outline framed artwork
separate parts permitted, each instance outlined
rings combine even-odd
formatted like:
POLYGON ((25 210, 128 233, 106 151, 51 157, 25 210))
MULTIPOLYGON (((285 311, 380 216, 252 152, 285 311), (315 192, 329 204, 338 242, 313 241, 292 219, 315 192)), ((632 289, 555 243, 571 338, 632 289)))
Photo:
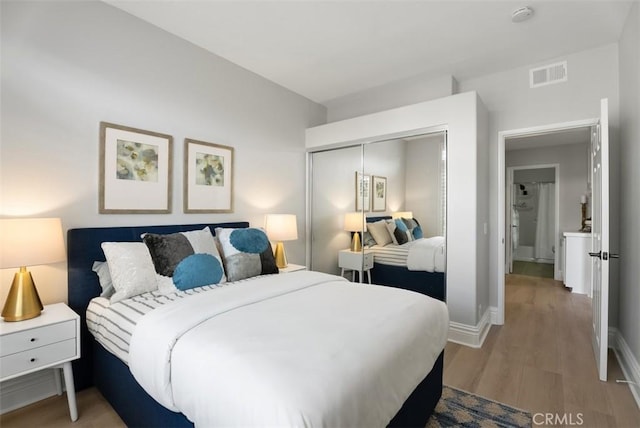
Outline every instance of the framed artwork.
POLYGON ((356 211, 365 211, 365 212, 370 210, 370 175, 364 175, 361 173, 356 171, 355 180, 355 187, 356 211))
POLYGON ((127 214, 170 213, 172 197, 172 151, 173 137, 168 135, 109 123, 100 122, 99 206, 99 214, 127 214))
POLYGON ((373 195, 372 202, 372 211, 386 211, 387 182, 386 177, 372 176, 373 195))
POLYGON ((185 139, 184 152, 184 213, 228 213, 233 212, 233 163, 234 147, 227 146, 204 142, 191 139, 185 139))

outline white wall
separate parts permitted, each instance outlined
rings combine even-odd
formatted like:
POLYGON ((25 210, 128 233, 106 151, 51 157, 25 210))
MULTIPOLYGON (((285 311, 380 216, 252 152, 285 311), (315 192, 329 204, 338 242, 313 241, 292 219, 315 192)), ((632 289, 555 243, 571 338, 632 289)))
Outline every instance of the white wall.
MULTIPOLYGON (((618 70, 618 51, 616 43, 594 49, 575 53, 559 58, 553 58, 543 64, 536 64, 459 82, 460 91, 476 90, 490 112, 490 143, 489 147, 490 159, 490 194, 491 244, 490 261, 491 306, 497 306, 497 244, 499 235, 498 226, 498 187, 497 152, 498 132, 503 131, 595 118, 599 117, 600 98, 608 98, 610 107, 610 125, 612 129, 611 150, 611 218, 618 218, 617 210, 619 198, 617 170, 618 148, 616 136, 619 113, 618 70), (565 59, 568 64, 568 82, 531 89, 529 87, 529 69, 535 66, 554 62, 565 59)), ((610 280, 613 294, 612 304, 617 305, 616 295, 617 271, 612 264, 610 280)), ((611 223, 611 248, 617 250, 618 234, 617 223, 611 223)), ((609 309, 613 315, 612 321, 616 318, 617 308, 613 306, 609 309)))
MULTIPOLYGON (((243 220, 262 227, 264 214, 278 212, 297 214, 300 240, 286 243, 290 262, 305 264, 305 164, 304 129, 325 122, 325 108, 117 9, 100 2, 80 2, 1 2, 1 110, 0 215, 7 217, 24 216, 59 216, 65 227, 192 223, 243 220), (164 215, 98 215, 98 153, 100 120, 168 134, 174 137, 173 213, 164 215), (182 176, 183 142, 186 137, 232 146, 235 150, 235 212, 231 214, 182 214, 182 176)), ((65 263, 52 267, 31 269, 45 303, 66 300, 66 267, 65 263)), ((2 300, 6 295, 14 270, 3 270, 0 279, 2 300)))
MULTIPOLYGON (((486 221, 484 213, 478 211, 478 196, 489 194, 485 184, 478 184, 477 144, 480 138, 483 145, 487 137, 478 136, 478 111, 484 107, 474 91, 431 101, 371 114, 308 129, 306 133, 306 146, 310 151, 357 141, 374 141, 424 133, 430 128, 447 126, 448 130, 447 154, 448 158, 447 241, 447 300, 451 321, 468 326, 475 326, 479 319, 476 304, 479 288, 483 289, 488 284, 479 284, 477 268, 477 218, 486 221), (477 186, 485 187, 476 192, 467 190, 477 186)), ((486 248, 482 248, 483 256, 487 255, 486 248)))
POLYGON ((393 82, 356 93, 337 98, 323 103, 328 109, 327 121, 332 122, 350 118, 433 99, 440 98, 451 95, 457 92, 457 81, 450 75, 446 75, 435 78, 431 76, 420 75, 393 82))
MULTIPOLYGON (((635 3, 625 25, 620 41, 620 193, 620 258, 618 262, 620 267, 620 303, 618 324, 621 333, 635 359, 637 369, 640 359, 640 280, 640 228, 638 220, 640 219, 640 4, 635 3)), ((639 379, 640 372, 636 372, 636 383, 639 379)), ((640 394, 640 387, 636 386, 636 392, 640 394)))
POLYGON ((407 141, 406 168, 406 190, 405 205, 401 211, 412 211, 413 215, 420 223, 425 237, 442 236, 442 232, 440 228, 441 196, 441 147, 444 137, 444 133, 439 133, 421 138, 407 141))

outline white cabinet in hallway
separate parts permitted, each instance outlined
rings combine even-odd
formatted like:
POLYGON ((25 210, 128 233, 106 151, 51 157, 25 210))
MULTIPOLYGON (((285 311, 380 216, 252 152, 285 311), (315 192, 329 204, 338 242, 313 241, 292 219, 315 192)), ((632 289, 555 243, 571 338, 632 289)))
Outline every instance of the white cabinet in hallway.
POLYGON ((565 252, 564 257, 564 282, 565 286, 571 288, 574 293, 586 294, 591 296, 591 261, 588 253, 591 247, 591 233, 571 232, 564 232, 564 237, 565 243, 564 248, 565 252))

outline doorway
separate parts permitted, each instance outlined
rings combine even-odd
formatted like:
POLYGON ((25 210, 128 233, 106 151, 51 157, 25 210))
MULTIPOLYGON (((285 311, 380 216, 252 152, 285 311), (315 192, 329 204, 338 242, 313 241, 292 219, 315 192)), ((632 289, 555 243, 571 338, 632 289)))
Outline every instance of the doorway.
MULTIPOLYGON (((560 259, 558 222, 559 214, 559 164, 531 165, 507 168, 508 183, 506 189, 509 209, 507 215, 510 226, 507 245, 510 250, 507 254, 507 272, 517 274, 556 279, 561 279, 559 264, 560 259)), ((507 165, 513 157, 507 150, 507 165)))
MULTIPOLYGON (((505 273, 509 272, 508 255, 512 249, 510 238, 510 212, 508 196, 510 191, 508 180, 506 164, 506 142, 510 141, 510 145, 517 144, 521 141, 525 142, 528 137, 542 136, 580 129, 589 129, 598 124, 598 118, 533 127, 503 131, 498 133, 498 187, 498 230, 497 279, 498 286, 497 291, 497 299, 498 307, 492 322, 499 325, 504 324, 505 298, 505 273)), ((576 202, 576 209, 579 209, 579 198, 576 202)), ((546 142, 541 144, 553 145, 558 144, 546 142)), ((529 163, 533 163, 536 161, 531 159, 529 163)), ((562 215, 558 222, 562 222, 562 215)), ((560 246, 556 245, 557 251, 560 246)), ((538 162, 542 164, 546 162, 538 162)))

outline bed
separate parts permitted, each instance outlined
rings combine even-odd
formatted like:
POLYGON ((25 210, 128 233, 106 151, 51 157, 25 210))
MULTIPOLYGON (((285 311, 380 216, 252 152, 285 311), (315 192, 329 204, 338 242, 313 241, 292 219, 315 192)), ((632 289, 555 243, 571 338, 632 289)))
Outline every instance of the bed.
MULTIPOLYGON (((374 253, 374 266, 371 270, 371 276, 373 284, 378 284, 401 288, 424 294, 442 301, 446 300, 446 251, 444 251, 444 238, 436 237, 439 250, 436 255, 442 251, 442 255, 424 267, 429 270, 419 270, 419 265, 411 269, 407 266, 408 248, 412 243, 401 245, 390 243, 383 245, 374 245, 366 247, 374 253)), ((385 220, 391 220, 392 216, 377 216, 365 218, 370 229, 371 224, 385 220)))
MULTIPOLYGON (((122 358, 111 352, 107 351, 105 347, 97 342, 87 327, 87 309, 91 300, 99 296, 102 291, 97 276, 92 270, 93 262, 105 259, 101 246, 102 242, 139 242, 143 233, 167 234, 200 230, 208 226, 213 230, 218 227, 227 228, 248 228, 248 222, 235 222, 233 223, 154 226, 73 229, 68 231, 68 240, 69 304, 83 318, 81 335, 82 341, 82 358, 74 362, 75 385, 78 390, 95 385, 121 417, 128 426, 193 426, 192 422, 178 409, 169 410, 172 406, 158 404, 165 399, 158 395, 158 391, 151 390, 150 396, 148 385, 142 386, 131 371, 137 366, 139 372, 140 363, 125 363, 122 358)), ((391 297, 399 302, 415 300, 415 295, 408 293, 387 294, 390 289, 383 287, 374 287, 383 297, 377 298, 372 294, 367 294, 365 299, 361 293, 371 293, 367 288, 349 283, 335 276, 311 272, 297 272, 297 273, 266 275, 254 280, 250 279, 239 281, 240 287, 234 281, 209 293, 212 302, 218 301, 218 297, 226 293, 233 296, 234 305, 241 309, 228 316, 224 310, 225 317, 217 317, 225 320, 224 328, 219 328, 215 331, 227 331, 228 325, 239 324, 237 320, 242 319, 255 328, 263 328, 264 320, 254 319, 255 313, 248 317, 246 313, 246 307, 251 306, 257 290, 262 290, 281 287, 287 288, 277 292, 277 299, 270 295, 256 302, 260 305, 264 305, 263 300, 268 303, 263 310, 271 305, 277 305, 267 310, 267 314, 281 314, 286 318, 287 311, 281 308, 299 306, 313 313, 313 308, 308 302, 328 301, 328 293, 341 296, 338 300, 348 306, 350 297, 360 300, 387 300, 391 297), (249 296, 250 301, 243 300, 249 296), (288 287, 294 287, 290 291, 288 287)), ((382 407, 396 406, 388 426, 424 426, 440 397, 442 389, 442 374, 444 342, 440 342, 437 352, 430 351, 434 356, 428 357, 412 348, 411 357, 402 365, 413 366, 422 374, 413 381, 417 385, 407 392, 400 403, 388 404, 394 400, 384 400, 382 407), (417 364, 409 360, 420 361, 417 364), (434 360, 425 363, 427 359, 434 360), (420 354, 420 358, 414 357, 420 354)), ((151 358, 152 354, 162 353, 166 342, 144 341, 153 334, 144 333, 150 326, 168 319, 154 310, 142 317, 142 321, 136 326, 137 336, 135 348, 139 356, 147 348, 158 347, 143 358, 151 358)), ((295 322, 283 323, 279 325, 287 325, 286 333, 279 338, 276 334, 269 342, 275 342, 294 334, 299 334, 297 341, 302 341, 306 347, 320 346, 311 355, 322 355, 325 342, 330 341, 334 334, 322 333, 322 330, 314 331, 314 334, 302 334, 295 331, 298 318, 294 315, 295 322)), ((309 371, 318 371, 318 375, 312 379, 311 386, 300 387, 300 391, 310 391, 312 398, 317 391, 312 386, 317 382, 321 383, 323 378, 331 378, 326 374, 336 370, 336 376, 327 386, 333 388, 333 383, 342 383, 342 375, 339 369, 330 367, 325 357, 326 362, 318 361, 319 371, 312 365, 306 365, 309 371)), ((347 388, 327 395, 326 391, 317 402, 329 402, 328 409, 356 406, 361 414, 367 407, 357 406, 352 403, 352 394, 343 392, 351 390, 347 388)), ((396 382, 394 371, 379 370, 380 376, 362 375, 362 386, 367 390, 384 389, 379 386, 396 382)), ((319 425, 345 425, 353 415, 340 419, 326 419, 319 423, 315 417, 312 413, 307 421, 303 415, 301 419, 284 419, 292 421, 286 425, 319 425)), ((264 372, 264 378, 279 381, 289 376, 299 376, 294 372, 269 371, 270 367, 266 364, 263 372, 258 370, 256 377, 261 381, 264 372)), ((180 324, 184 318, 195 318, 188 321, 200 326, 203 320, 191 315, 194 311, 182 308, 166 325, 180 324)), ((256 393, 260 388, 246 388, 247 384, 241 382, 234 386, 236 396, 254 396, 258 399, 265 396, 256 393)), ((158 366, 157 370, 150 370, 141 376, 149 378, 156 378, 156 384, 162 384, 167 375, 167 369, 158 366)), ((348 318, 341 317, 339 310, 335 308, 333 303, 326 303, 337 313, 330 318, 318 318, 314 322, 321 321, 320 324, 337 320, 347 322, 348 318)), ((256 359, 256 355, 261 357, 276 352, 275 348, 269 348, 262 353, 258 352, 248 353, 254 357, 248 361, 257 366, 263 363, 262 358, 256 359)), ((389 352, 381 345, 377 344, 380 349, 370 353, 376 357, 371 360, 382 359, 381 355, 395 355, 397 351, 389 352)), ((187 410, 191 418, 201 421, 200 425, 209 425, 212 419, 198 417, 198 411, 187 410)), ((185 371, 188 364, 174 367, 176 379, 181 370, 186 372, 185 376, 199 377, 185 371)), ((421 325, 410 323, 406 331, 413 329, 421 330, 415 337, 423 336, 421 325)), ((243 399, 227 402, 227 406, 238 406, 242 412, 243 399)), ((445 320, 441 320, 446 342, 446 331, 448 327, 448 314, 445 320)), ((362 352, 366 351, 368 344, 361 347, 355 346, 347 348, 362 352)), ((305 361, 304 354, 295 354, 294 366, 296 361, 305 361)), ((214 378, 203 376, 200 383, 211 383, 214 378)), ((178 353, 174 356, 176 361, 193 351, 183 351, 181 357, 178 353)), ((159 330, 170 336, 177 332, 170 333, 168 327, 159 330)), ((381 305, 379 311, 392 310, 393 305, 388 305, 388 309, 381 305)), ((370 315, 368 321, 372 326, 377 317, 370 315)), ((172 307, 165 312, 173 313, 173 306, 164 306, 159 309, 172 307)), ((358 420, 369 421, 365 415, 358 416, 358 420)), ((182 381, 181 388, 186 388, 190 385, 182 381)), ((206 308, 213 305, 205 303, 198 303, 206 308)), ((211 375, 221 376, 221 369, 211 375)), ((203 340, 193 332, 196 341, 203 340)), ((232 363, 242 358, 231 358, 232 363)), ((434 322, 425 320, 422 324, 434 322)), ((404 336, 405 327, 400 331, 404 336)), ((241 333, 233 333, 234 338, 241 333)), ((265 331, 257 336, 264 336, 265 331)), ((360 364, 353 366, 360 369, 360 364)), ((363 368, 365 360, 361 359, 363 368)), ((188 336, 193 335, 190 329, 188 336)), ((189 299, 197 299, 193 295, 189 299)), ((414 342, 413 338, 406 342, 414 342)), ((399 347, 397 355, 401 355, 399 347)), ((230 364, 228 360, 222 364, 230 364)), ((254 418, 253 425, 258 422, 254 418)), ((352 306, 348 311, 354 311, 352 306)), ((277 418, 273 421, 283 421, 277 418)), ((148 381, 142 379, 143 384, 148 381)), ((308 404, 301 403, 303 407, 308 404)), ((177 327, 178 331, 183 327, 177 327)), ((390 349, 396 349, 390 345, 390 349)), ((283 367, 275 367, 279 370, 283 367)))

